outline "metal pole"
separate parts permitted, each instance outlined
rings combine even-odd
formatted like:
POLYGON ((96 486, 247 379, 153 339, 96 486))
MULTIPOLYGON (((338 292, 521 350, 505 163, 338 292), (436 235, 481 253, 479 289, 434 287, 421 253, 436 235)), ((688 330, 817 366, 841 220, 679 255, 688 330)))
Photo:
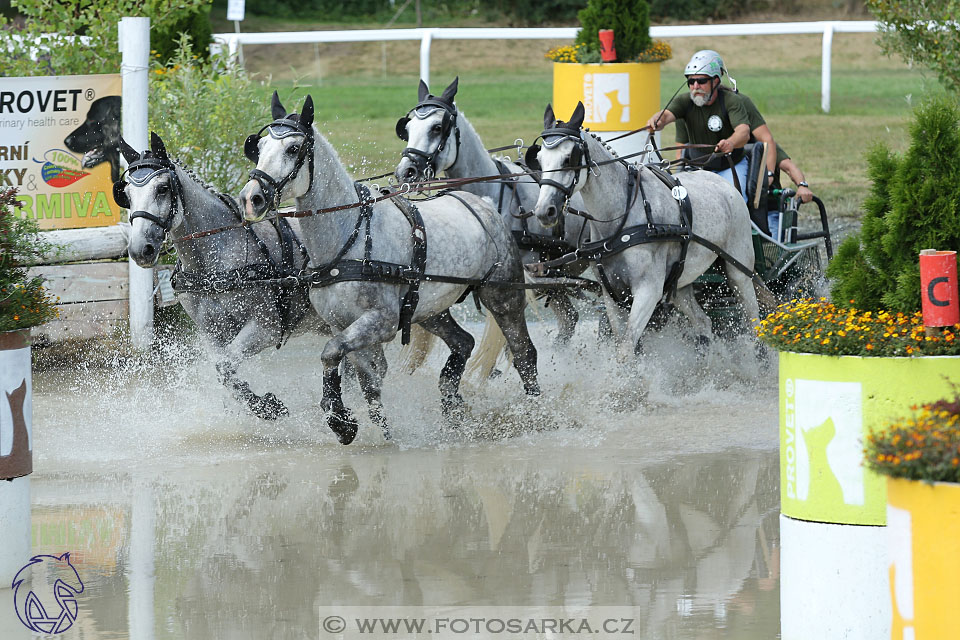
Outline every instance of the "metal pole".
POLYGON ((824 26, 822 44, 822 66, 821 89, 821 107, 824 113, 830 113, 831 101, 831 65, 832 43, 834 30, 834 26, 832 22, 825 22, 824 26))
MULTIPOLYGON (((122 78, 122 132, 124 138, 134 149, 141 150, 148 148, 148 124, 147 115, 150 18, 124 17, 119 24, 119 41, 122 58, 121 70, 122 78)), ((129 317, 131 341, 135 348, 144 349, 149 347, 153 339, 153 268, 140 268, 133 259, 129 259, 129 317)))
POLYGON ((429 85, 430 66, 430 50, 433 33, 432 29, 427 29, 422 32, 420 55, 420 78, 425 84, 429 85))

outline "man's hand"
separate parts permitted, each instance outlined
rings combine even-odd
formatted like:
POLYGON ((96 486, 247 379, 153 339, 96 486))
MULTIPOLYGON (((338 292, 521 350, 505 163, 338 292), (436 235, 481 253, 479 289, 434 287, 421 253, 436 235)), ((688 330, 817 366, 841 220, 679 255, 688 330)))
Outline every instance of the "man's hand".
POLYGON ((651 132, 664 130, 665 126, 675 121, 676 118, 672 112, 666 109, 664 109, 652 115, 645 126, 649 127, 651 132))
POLYGON ((729 139, 721 139, 717 144, 715 148, 715 152, 722 154, 726 154, 733 151, 734 147, 729 139))
POLYGON ((812 199, 814 194, 808 187, 804 186, 797 187, 797 195, 803 203, 809 203, 812 199))

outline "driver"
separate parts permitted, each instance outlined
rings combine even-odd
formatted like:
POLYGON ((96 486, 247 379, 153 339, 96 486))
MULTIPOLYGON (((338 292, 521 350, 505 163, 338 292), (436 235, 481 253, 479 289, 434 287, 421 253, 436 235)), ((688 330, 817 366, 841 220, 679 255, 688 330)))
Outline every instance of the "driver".
POLYGON ((722 84, 722 75, 727 72, 722 59, 715 50, 701 50, 694 54, 684 70, 690 92, 677 95, 671 100, 667 107, 651 116, 647 124, 652 131, 660 131, 668 124, 677 121, 683 121, 690 144, 704 144, 713 146, 713 153, 708 149, 691 149, 693 158, 708 161, 702 167, 716 172, 735 185, 730 168, 731 161, 736 171, 742 195, 746 198, 747 171, 748 163, 741 148, 750 140, 751 132, 750 116, 742 96, 735 91, 736 85, 732 78, 733 90, 722 84), (713 154, 730 154, 729 160, 713 154))

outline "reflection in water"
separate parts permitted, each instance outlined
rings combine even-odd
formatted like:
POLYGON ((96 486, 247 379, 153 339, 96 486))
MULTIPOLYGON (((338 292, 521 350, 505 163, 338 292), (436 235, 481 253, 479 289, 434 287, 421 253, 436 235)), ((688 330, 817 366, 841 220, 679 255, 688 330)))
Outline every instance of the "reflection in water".
MULTIPOLYGON (((317 638, 319 605, 630 605, 637 614, 637 638, 772 638, 778 634, 778 466, 772 382, 718 383, 701 376, 698 388, 678 396, 677 387, 691 384, 683 375, 672 380, 662 372, 688 363, 652 353, 640 402, 628 399, 638 383, 584 374, 584 363, 610 368, 604 355, 575 352, 543 361, 544 377, 555 393, 526 406, 516 380, 494 381, 488 387, 468 389, 475 417, 508 423, 530 409, 554 424, 546 431, 526 432, 507 440, 463 441, 437 427, 433 402, 413 405, 402 396, 435 389, 434 370, 396 380, 384 400, 396 407, 399 447, 382 445, 369 435, 360 447, 340 448, 317 429, 310 398, 301 399, 299 418, 268 426, 229 412, 197 382, 201 364, 152 387, 143 378, 122 380, 125 403, 95 398, 69 375, 41 377, 37 384, 40 463, 34 479, 34 552, 73 551, 86 587, 76 628, 63 638, 317 638)), ((721 352, 712 363, 721 379, 728 364, 721 352)), ((300 362, 301 380, 316 381, 300 362)))

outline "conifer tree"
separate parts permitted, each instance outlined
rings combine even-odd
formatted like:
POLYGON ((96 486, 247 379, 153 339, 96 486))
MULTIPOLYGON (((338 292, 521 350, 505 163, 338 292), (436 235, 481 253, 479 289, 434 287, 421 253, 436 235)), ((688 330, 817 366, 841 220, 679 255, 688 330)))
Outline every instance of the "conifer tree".
POLYGON ((599 29, 610 29, 614 30, 614 44, 617 54, 618 61, 631 61, 651 46, 651 39, 649 35, 649 6, 647 0, 590 0, 587 7, 577 13, 582 29, 577 33, 576 43, 586 45, 587 51, 600 52, 599 29))

